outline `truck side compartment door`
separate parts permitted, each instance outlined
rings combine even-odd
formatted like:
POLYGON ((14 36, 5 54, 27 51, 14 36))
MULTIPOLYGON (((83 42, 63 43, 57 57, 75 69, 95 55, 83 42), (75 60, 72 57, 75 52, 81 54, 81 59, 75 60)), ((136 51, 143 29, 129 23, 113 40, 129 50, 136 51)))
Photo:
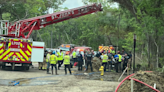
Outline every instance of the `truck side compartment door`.
POLYGON ((31 62, 43 62, 44 58, 44 48, 45 44, 46 43, 42 42, 33 41, 32 46, 32 51, 31 58, 31 62))

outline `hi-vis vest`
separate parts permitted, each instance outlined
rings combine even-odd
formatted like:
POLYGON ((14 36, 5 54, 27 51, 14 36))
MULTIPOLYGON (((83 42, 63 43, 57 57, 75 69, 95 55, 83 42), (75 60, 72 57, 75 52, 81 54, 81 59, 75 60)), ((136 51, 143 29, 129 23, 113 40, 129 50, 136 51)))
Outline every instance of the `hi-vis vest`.
POLYGON ((49 62, 48 57, 52 56, 48 53, 46 57, 46 62, 49 62))
POLYGON ((123 61, 121 60, 122 58, 123 57, 119 54, 118 54, 119 58, 119 62, 123 61))
POLYGON ((64 65, 66 65, 70 64, 70 57, 71 56, 67 55, 65 56, 64 57, 64 65))
POLYGON ((115 51, 114 50, 110 51, 113 53, 111 54, 115 54, 115 51))
POLYGON ((108 62, 108 56, 107 55, 103 55, 103 59, 102 62, 108 62))
POLYGON ((76 58, 76 52, 73 52, 73 58, 76 58))
POLYGON ((50 56, 50 64, 56 64, 57 62, 57 56, 55 56, 54 54, 50 56))
POLYGON ((63 52, 60 53, 59 51, 57 54, 59 56, 58 59, 59 60, 63 60, 63 52))

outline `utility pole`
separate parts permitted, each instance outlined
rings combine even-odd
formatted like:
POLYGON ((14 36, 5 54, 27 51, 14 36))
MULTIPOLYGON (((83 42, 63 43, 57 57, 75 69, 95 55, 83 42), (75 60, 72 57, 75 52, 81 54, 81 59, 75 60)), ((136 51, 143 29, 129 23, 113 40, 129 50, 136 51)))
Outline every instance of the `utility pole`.
POLYGON ((135 33, 133 38, 134 40, 134 47, 133 50, 134 48, 133 59, 133 74, 135 71, 135 53, 136 41, 136 35, 135 33))
POLYGON ((52 33, 53 33, 51 29, 51 50, 52 48, 52 33))

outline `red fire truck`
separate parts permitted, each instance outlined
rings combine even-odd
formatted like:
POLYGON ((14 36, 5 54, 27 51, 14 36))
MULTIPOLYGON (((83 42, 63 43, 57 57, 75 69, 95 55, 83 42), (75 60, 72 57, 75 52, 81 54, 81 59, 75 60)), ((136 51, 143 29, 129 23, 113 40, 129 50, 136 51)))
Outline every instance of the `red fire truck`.
POLYGON ((27 19, 18 21, 13 24, 9 23, 9 21, 5 20, 1 20, 0 23, 0 61, 3 69, 4 67, 5 69, 7 63, 11 64, 13 71, 15 67, 15 64, 21 64, 23 69, 28 70, 31 63, 34 62, 43 62, 44 51, 45 47, 44 42, 36 42, 29 38, 33 30, 38 30, 49 25, 73 18, 89 14, 100 11, 102 11, 102 9, 101 4, 96 4, 95 2, 95 4, 84 6, 77 8, 71 9, 64 11, 54 13, 27 19))

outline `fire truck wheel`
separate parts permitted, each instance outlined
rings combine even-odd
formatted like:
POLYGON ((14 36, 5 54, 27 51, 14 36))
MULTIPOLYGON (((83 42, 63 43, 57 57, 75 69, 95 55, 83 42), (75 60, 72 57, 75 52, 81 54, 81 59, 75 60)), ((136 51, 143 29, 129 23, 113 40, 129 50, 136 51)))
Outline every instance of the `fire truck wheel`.
POLYGON ((28 67, 27 65, 26 70, 29 70, 29 66, 28 67))
POLYGON ((2 65, 2 69, 5 69, 6 65, 3 61, 2 65))
POLYGON ((5 69, 6 66, 4 65, 2 65, 2 69, 5 69))

